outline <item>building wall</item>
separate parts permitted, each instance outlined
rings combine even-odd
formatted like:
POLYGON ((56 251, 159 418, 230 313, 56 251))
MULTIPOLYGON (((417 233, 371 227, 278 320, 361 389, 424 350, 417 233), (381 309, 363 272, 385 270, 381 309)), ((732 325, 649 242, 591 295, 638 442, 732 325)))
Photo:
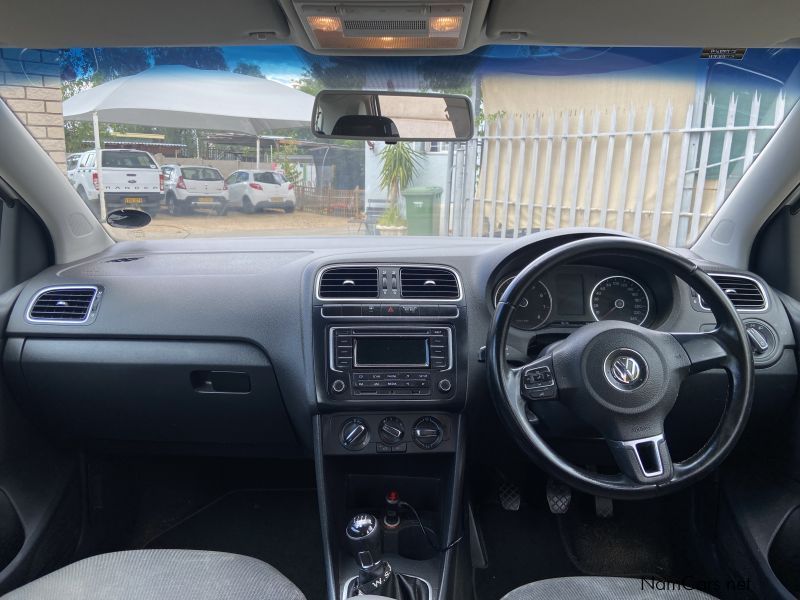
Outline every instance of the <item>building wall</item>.
POLYGON ((0 53, 0 98, 7 104, 42 147, 62 170, 66 171, 66 152, 62 106, 63 100, 57 52, 38 50, 24 50, 2 49, 0 53))

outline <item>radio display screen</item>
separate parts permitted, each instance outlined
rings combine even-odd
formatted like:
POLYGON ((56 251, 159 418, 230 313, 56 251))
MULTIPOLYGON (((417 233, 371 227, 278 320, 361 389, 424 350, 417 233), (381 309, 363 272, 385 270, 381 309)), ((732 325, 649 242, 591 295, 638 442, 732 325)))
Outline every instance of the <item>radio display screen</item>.
POLYGON ((355 361, 354 359, 354 367, 388 367, 392 366, 413 367, 429 367, 429 359, 428 339, 424 337, 383 337, 379 336, 361 337, 356 336, 354 340, 355 361))

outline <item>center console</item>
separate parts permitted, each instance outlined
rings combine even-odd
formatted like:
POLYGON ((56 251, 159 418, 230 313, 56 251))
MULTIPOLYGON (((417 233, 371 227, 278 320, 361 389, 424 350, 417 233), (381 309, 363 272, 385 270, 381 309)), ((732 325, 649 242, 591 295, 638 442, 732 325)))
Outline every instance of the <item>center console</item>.
POLYGON ((315 274, 313 327, 318 414, 315 423, 317 473, 328 563, 330 597, 347 598, 369 591, 401 600, 431 600, 448 597, 450 565, 459 546, 463 434, 462 417, 466 384, 466 348, 459 341, 466 338, 466 308, 459 274, 445 265, 363 264, 326 265, 315 274), (363 534, 363 543, 353 542, 358 533, 363 534))

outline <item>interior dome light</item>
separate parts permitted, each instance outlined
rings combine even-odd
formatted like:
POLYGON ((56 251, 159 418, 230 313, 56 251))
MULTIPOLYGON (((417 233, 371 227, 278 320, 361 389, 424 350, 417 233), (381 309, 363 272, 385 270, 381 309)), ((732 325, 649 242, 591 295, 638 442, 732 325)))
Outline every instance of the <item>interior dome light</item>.
POLYGON ((313 15, 307 17, 308 22, 312 29, 325 32, 338 32, 342 30, 342 25, 341 20, 337 17, 313 15))
POLYGON ((432 31, 443 33, 448 33, 457 32, 461 26, 461 16, 436 16, 430 18, 429 27, 432 31))

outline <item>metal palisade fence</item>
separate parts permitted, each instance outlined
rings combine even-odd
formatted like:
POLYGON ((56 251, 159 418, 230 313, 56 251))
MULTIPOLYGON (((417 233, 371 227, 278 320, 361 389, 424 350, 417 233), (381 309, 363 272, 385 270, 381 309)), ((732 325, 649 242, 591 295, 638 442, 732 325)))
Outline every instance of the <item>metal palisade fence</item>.
POLYGON ((620 230, 664 245, 683 246, 697 237, 731 189, 761 151, 785 115, 785 94, 777 94, 767 104, 757 92, 745 100, 731 94, 726 106, 718 107, 715 98, 708 98, 698 115, 692 103, 678 109, 669 101, 657 110, 652 102, 638 109, 634 106, 528 115, 500 115, 488 120, 481 135, 466 143, 454 144, 448 162, 450 175, 445 192, 445 222, 454 235, 501 237, 516 237, 538 231, 577 226, 596 226, 620 230))

